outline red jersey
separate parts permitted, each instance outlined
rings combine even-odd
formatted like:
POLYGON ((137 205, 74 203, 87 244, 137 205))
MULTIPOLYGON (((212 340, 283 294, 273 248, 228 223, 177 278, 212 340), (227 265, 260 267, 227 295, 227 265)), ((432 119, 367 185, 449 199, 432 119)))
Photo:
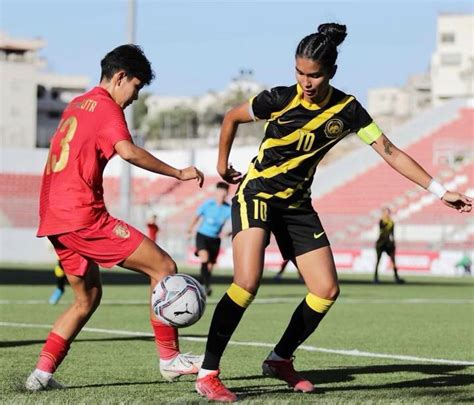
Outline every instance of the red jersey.
POLYGON ((106 90, 100 87, 96 87, 90 91, 72 100, 65 110, 57 129, 51 140, 49 155, 43 175, 40 196, 40 222, 37 235, 42 236, 66 233, 87 227, 95 223, 106 210, 103 197, 103 172, 107 163, 115 154, 114 144, 122 140, 132 141, 125 119, 122 108, 114 101, 106 90))
POLYGON ((151 240, 156 242, 157 235, 159 231, 159 227, 156 224, 152 223, 148 223, 147 225, 148 231, 148 236, 151 240))

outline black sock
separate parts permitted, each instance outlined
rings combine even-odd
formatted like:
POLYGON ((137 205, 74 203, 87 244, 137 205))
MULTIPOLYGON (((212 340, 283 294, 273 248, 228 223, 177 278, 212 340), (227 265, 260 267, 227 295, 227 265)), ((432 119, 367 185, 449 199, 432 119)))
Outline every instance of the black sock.
POLYGON ((217 305, 211 323, 206 346, 205 357, 202 366, 203 369, 212 370, 217 370, 223 353, 233 333, 237 327, 244 313, 246 308, 241 307, 232 300, 227 293, 226 293, 217 305))
POLYGON ((307 339, 315 330, 325 315, 325 313, 319 313, 310 308, 305 299, 304 299, 295 310, 289 323, 281 339, 275 347, 274 352, 279 356, 288 360, 292 356, 297 347, 307 339))
POLYGON ((200 274, 201 283, 203 286, 207 286, 208 280, 208 265, 206 261, 205 263, 201 263, 200 274))
POLYGON ((211 276, 211 272, 210 272, 208 267, 208 263, 206 263, 205 276, 204 280, 204 284, 207 289, 210 287, 211 276))

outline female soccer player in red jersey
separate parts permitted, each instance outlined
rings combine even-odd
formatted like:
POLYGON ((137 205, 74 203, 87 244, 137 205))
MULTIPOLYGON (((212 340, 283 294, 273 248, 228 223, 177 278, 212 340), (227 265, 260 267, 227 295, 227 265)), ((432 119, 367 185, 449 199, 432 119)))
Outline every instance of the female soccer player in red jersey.
POLYGON ((204 361, 196 382, 196 391, 210 400, 233 401, 237 399, 236 395, 226 388, 219 378, 219 363, 226 346, 245 311, 252 301, 259 287, 264 261, 264 252, 271 231, 275 236, 284 258, 292 260, 303 277, 309 292, 297 308, 281 338, 262 365, 263 373, 283 380, 296 391, 309 392, 314 390, 313 384, 296 372, 293 366, 293 354, 297 347, 311 335, 335 301, 339 293, 339 286, 333 257, 326 234, 311 204, 310 190, 317 165, 330 148, 350 133, 355 133, 399 173, 438 196, 444 204, 461 212, 471 211, 471 200, 464 195, 446 190, 410 157, 391 143, 356 99, 331 86, 330 81, 336 73, 337 46, 346 38, 346 26, 337 24, 323 24, 318 28, 318 32, 307 36, 300 41, 295 54, 296 76, 297 83, 289 87, 278 87, 265 91, 227 113, 222 124, 217 171, 226 182, 241 183, 232 204, 234 281, 216 307, 210 327, 204 361), (265 133, 257 155, 250 164, 247 174, 243 177, 227 163, 238 125, 259 119, 266 120, 265 133))
MULTIPOLYGON (((173 177, 183 181, 196 180, 201 188, 204 178, 203 174, 193 166, 179 170, 163 162, 133 143, 122 111, 135 101, 142 87, 149 84, 154 76, 150 63, 137 45, 122 45, 107 54, 101 62, 102 71, 100 84, 88 92, 74 99, 67 107, 53 137, 42 180, 40 200, 40 220, 38 236, 47 236, 52 243, 60 260, 74 294, 74 302, 55 322, 42 350, 35 369, 27 379, 26 388, 31 391, 62 387, 51 377, 68 352, 71 343, 99 305, 102 293, 99 265, 106 267, 117 265, 145 274, 150 278, 152 287, 163 277, 176 272, 176 265, 169 255, 152 241, 130 225, 109 215, 104 204, 102 181, 103 170, 108 162, 115 154, 134 165, 155 173, 173 177)), ((184 374, 197 373, 203 357, 180 354, 176 329, 159 322, 150 307, 151 322, 160 359, 160 371, 165 379, 170 380, 184 374)))

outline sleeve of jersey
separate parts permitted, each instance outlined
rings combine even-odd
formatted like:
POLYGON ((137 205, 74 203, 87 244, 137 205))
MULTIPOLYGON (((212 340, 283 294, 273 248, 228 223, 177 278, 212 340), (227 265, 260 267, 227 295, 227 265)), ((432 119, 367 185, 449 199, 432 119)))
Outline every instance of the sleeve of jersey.
POLYGON ((132 138, 128 129, 123 110, 118 106, 107 106, 107 109, 102 112, 103 116, 103 121, 99 131, 97 139, 98 145, 107 159, 110 159, 115 153, 114 145, 120 141, 125 140, 132 142, 132 138))
POLYGON ((272 113, 279 110, 278 106, 281 102, 280 98, 282 98, 279 94, 278 88, 274 88, 270 90, 265 90, 253 97, 249 101, 249 113, 254 121, 261 120, 261 119, 265 120, 270 118, 272 113))
POLYGON ((206 208, 207 202, 202 203, 197 209, 196 212, 197 217, 198 216, 202 216, 204 213, 206 208))
POLYGON ((354 119, 354 127, 356 128, 356 132, 360 139, 365 143, 369 145, 376 141, 382 134, 382 131, 372 119, 368 113, 356 99, 355 103, 353 119, 354 119))

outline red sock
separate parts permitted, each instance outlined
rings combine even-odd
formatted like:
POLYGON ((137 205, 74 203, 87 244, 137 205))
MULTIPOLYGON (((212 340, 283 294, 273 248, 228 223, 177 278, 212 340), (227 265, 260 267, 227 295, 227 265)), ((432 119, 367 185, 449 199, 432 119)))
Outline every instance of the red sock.
POLYGON ((70 347, 70 343, 66 340, 53 332, 50 332, 40 354, 36 367, 36 368, 46 372, 53 373, 59 366, 65 357, 70 347))
POLYGON ((179 348, 178 333, 177 329, 171 326, 166 325, 158 321, 151 319, 151 323, 155 336, 155 341, 157 349, 160 359, 167 360, 176 357, 179 353, 179 348))

